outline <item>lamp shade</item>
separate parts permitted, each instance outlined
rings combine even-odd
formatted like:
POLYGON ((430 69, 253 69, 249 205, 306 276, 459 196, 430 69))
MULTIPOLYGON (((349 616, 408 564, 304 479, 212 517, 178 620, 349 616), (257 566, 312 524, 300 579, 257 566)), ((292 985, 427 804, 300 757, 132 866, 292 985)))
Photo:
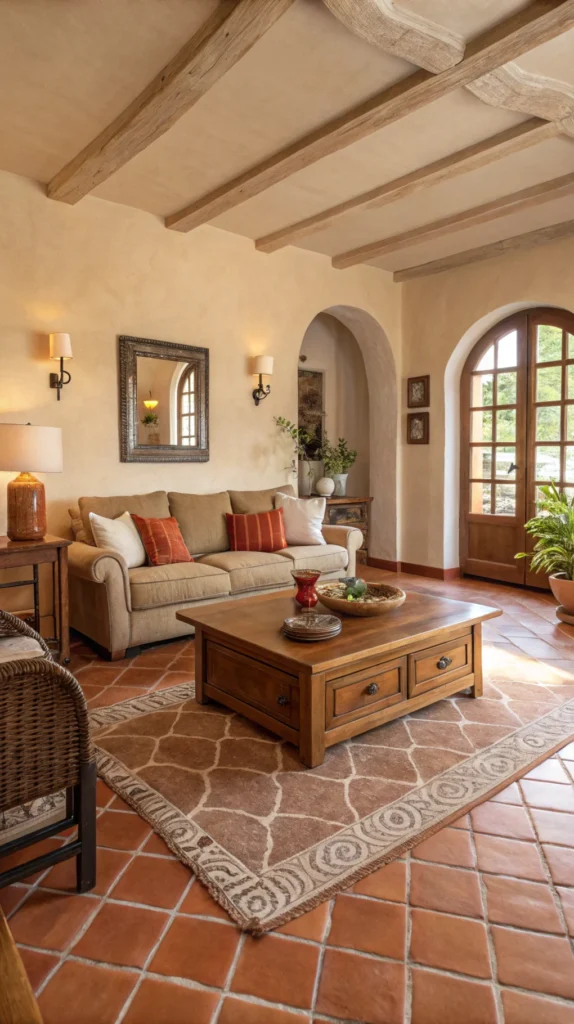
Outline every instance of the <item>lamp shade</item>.
POLYGON ((72 359, 72 348, 70 335, 66 333, 52 333, 49 335, 50 349, 50 359, 72 359))
POLYGON ((14 424, 0 423, 0 470, 19 472, 62 472, 63 467, 61 427, 33 426, 29 424, 14 424))
POLYGON ((265 355, 256 356, 253 362, 253 374, 255 375, 260 374, 269 376, 273 374, 274 357, 265 355))

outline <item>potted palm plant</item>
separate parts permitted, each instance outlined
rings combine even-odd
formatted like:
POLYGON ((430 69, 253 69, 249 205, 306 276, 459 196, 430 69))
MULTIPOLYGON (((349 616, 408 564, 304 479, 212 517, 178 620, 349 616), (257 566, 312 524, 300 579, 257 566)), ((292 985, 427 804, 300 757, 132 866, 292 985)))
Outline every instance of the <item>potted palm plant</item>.
POLYGON ((548 572, 550 586, 553 594, 560 606, 557 613, 559 618, 568 617, 567 621, 574 620, 574 498, 569 501, 565 494, 558 491, 554 482, 549 485, 540 487, 542 498, 538 505, 538 514, 525 524, 526 531, 537 539, 532 553, 518 553, 515 558, 529 558, 532 572, 548 572))
POLYGON ((335 483, 334 496, 345 496, 347 483, 348 471, 357 459, 357 450, 350 449, 344 438, 339 438, 336 445, 332 445, 325 433, 325 435, 321 451, 325 475, 333 479, 335 483))

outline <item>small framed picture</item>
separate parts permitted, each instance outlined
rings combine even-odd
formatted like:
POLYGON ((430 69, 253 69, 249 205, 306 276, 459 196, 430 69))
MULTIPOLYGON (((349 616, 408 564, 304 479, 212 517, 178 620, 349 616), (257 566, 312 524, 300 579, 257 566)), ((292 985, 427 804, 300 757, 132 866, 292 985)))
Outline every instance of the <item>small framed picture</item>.
POLYGON ((407 404, 408 408, 424 408, 430 406, 430 375, 408 378, 407 385, 407 404))
POLYGON ((429 412, 419 412, 417 413, 411 413, 407 415, 407 444, 429 444, 429 412))

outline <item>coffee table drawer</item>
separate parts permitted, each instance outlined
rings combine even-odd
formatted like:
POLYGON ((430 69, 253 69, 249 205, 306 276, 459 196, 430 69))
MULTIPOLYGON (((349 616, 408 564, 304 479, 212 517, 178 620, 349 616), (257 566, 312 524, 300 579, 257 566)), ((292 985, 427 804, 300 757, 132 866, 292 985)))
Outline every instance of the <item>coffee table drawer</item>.
POLYGON ((344 722, 369 714, 406 699, 407 667, 407 660, 404 656, 331 681, 326 690, 326 728, 338 726, 344 722))
POLYGON ((295 727, 299 725, 299 699, 298 680, 284 672, 246 657, 212 642, 208 642, 206 654, 207 684, 233 696, 237 699, 265 710, 271 716, 295 727))
POLYGON ((419 651, 408 656, 409 665, 408 670, 409 681, 408 688, 408 696, 412 697, 450 682, 458 678, 472 673, 473 669, 472 644, 472 635, 468 634, 439 645, 419 651))

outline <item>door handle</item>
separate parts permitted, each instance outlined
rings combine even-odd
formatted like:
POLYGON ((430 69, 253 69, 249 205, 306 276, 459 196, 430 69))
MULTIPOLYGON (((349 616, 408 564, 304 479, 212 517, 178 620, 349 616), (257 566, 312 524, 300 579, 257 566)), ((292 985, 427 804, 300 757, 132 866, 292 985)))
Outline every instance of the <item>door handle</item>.
POLYGON ((508 469, 507 474, 508 475, 514 471, 518 470, 519 468, 513 461, 508 469))
POLYGON ((377 684, 376 683, 372 683, 367 686, 366 693, 369 695, 374 695, 378 692, 379 688, 377 684))
POLYGON ((277 701, 278 705, 282 706, 286 706, 289 705, 289 698, 283 695, 281 695, 277 697, 277 701))

